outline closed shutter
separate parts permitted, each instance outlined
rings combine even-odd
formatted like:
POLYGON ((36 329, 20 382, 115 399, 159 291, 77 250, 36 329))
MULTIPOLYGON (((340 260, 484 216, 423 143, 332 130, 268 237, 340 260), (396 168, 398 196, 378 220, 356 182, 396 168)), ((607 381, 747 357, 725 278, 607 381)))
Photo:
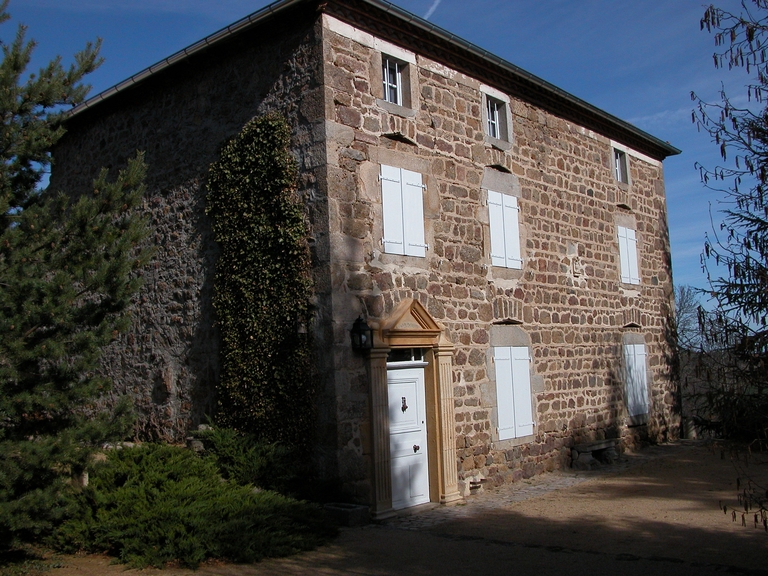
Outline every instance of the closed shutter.
POLYGON ((532 398, 530 387, 530 366, 529 351, 527 347, 494 347, 494 358, 496 377, 499 440, 522 437, 533 434, 533 414, 531 402, 532 398))
POLYGON ((633 416, 647 414, 649 406, 647 386, 646 367, 646 353, 644 344, 628 344, 624 346, 625 376, 628 415, 633 416))
POLYGON ((423 197, 422 174, 402 169, 403 214, 405 247, 405 255, 423 257, 427 254, 424 234, 423 197))
POLYGON ((504 210, 504 229, 506 252, 506 266, 510 268, 522 268, 522 263, 520 252, 519 212, 517 197, 508 195, 502 195, 504 210))
POLYGON ((633 229, 618 226, 618 234, 620 255, 621 277, 621 281, 625 283, 640 284, 638 262, 636 231, 633 229))
POLYGON ((491 257, 492 265, 518 269, 522 267, 520 244, 519 217, 519 211, 517 197, 488 190, 488 198, 489 220, 491 240, 491 257))
POLYGON ((421 174, 390 166, 381 165, 380 177, 382 189, 383 234, 383 246, 386 253, 425 257, 426 253, 423 210, 423 190, 421 174))
POLYGON ((529 351, 527 347, 511 347, 512 363, 512 370, 513 390, 515 410, 515 416, 516 438, 533 434, 533 416, 531 403, 530 376, 530 366, 529 351))
POLYGON ((504 218, 503 211, 502 194, 488 190, 488 203, 491 244, 491 260, 493 266, 506 266, 506 245, 504 235, 504 218))
POLYGON ((405 254, 405 245, 402 198, 401 169, 381 164, 381 171, 380 175, 382 191, 383 231, 383 244, 384 252, 395 254, 405 254))
POLYGON ((499 440, 514 438, 516 430, 515 425, 515 415, 513 390, 511 349, 508 347, 494 347, 494 358, 496 377, 498 425, 499 440))

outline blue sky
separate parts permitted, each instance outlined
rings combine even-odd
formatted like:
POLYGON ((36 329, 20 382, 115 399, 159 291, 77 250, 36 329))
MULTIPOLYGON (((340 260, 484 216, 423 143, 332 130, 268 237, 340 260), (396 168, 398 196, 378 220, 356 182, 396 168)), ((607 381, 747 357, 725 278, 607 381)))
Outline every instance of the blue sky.
MULTIPOLYGON (((706 287, 699 259, 706 232, 712 229, 710 215, 719 224, 718 201, 722 196, 703 187, 693 163, 715 166, 720 163, 717 147, 691 123, 691 90, 710 101, 715 101, 722 81, 730 95, 742 97, 748 77, 744 71, 717 71, 712 64, 713 36, 699 30, 699 21, 706 7, 699 0, 634 0, 630 1, 602 0, 396 0, 396 4, 497 55, 683 150, 682 154, 664 161, 675 283, 706 287)), ((87 41, 102 37, 105 62, 89 79, 95 93, 102 91, 177 51, 270 3, 263 0, 12 0, 9 9, 13 19, 0 30, 0 38, 11 40, 18 22, 28 25, 28 37, 38 41, 33 70, 60 53, 67 62, 87 41)), ((717 5, 734 8, 735 0, 718 0, 717 5)))

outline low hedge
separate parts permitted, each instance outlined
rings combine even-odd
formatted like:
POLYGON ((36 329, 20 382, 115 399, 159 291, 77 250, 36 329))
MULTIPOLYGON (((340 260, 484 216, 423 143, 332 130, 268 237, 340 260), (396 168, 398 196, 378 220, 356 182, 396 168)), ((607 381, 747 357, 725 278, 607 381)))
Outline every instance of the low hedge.
POLYGON ((56 533, 53 544, 58 549, 69 552, 80 550, 109 553, 132 567, 161 566, 172 561, 194 568, 208 558, 220 558, 235 562, 254 562, 266 557, 283 556, 313 548, 335 535, 335 527, 328 523, 320 506, 223 479, 215 459, 209 456, 200 457, 185 448, 163 445, 148 444, 136 447, 110 451, 106 461, 95 466, 88 486, 77 497, 83 514, 66 522, 56 533))

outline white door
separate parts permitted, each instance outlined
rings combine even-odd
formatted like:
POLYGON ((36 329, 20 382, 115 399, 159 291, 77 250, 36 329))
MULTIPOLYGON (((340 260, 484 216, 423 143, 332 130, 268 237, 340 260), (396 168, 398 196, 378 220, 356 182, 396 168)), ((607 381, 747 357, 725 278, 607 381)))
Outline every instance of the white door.
POLYGON ((392 505, 395 510, 429 502, 429 480, 427 450, 425 393, 424 372, 423 368, 388 370, 388 391, 392 492, 392 505))

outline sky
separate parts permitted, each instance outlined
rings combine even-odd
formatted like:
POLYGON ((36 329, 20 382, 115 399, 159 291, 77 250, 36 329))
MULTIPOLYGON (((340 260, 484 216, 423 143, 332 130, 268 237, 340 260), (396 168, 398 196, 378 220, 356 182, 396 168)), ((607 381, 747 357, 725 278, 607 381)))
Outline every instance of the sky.
MULTIPOLYGON (((699 26, 706 5, 699 0, 461 0, 395 0, 395 4, 495 54, 586 101, 683 150, 682 154, 668 158, 664 164, 675 285, 708 286, 699 261, 706 233, 719 225, 722 194, 702 186, 695 164, 713 167, 722 163, 717 146, 691 122, 691 90, 707 101, 717 101, 721 86, 733 97, 744 98, 748 75, 742 70, 716 70, 713 64, 714 38, 699 26)), ((27 25, 27 37, 38 41, 30 72, 61 54, 65 63, 88 42, 102 37, 103 65, 88 77, 94 95, 270 3, 262 0, 11 0, 8 10, 13 19, 0 27, 0 37, 6 43, 14 37, 18 23, 27 25)), ((716 5, 739 11, 736 0, 717 0, 716 5)))

